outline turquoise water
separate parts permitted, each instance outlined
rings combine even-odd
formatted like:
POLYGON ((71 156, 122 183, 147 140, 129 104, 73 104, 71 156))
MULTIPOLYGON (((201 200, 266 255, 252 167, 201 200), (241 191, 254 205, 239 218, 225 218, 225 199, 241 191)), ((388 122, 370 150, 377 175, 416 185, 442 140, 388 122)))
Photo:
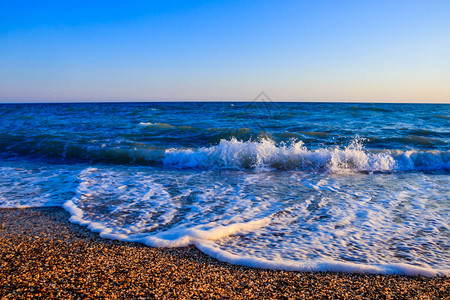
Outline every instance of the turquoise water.
POLYGON ((390 104, 298 103, 254 102, 250 103, 112 103, 90 104, 0 104, 0 207, 62 206, 72 214, 71 221, 88 226, 103 237, 138 242, 157 247, 178 247, 192 244, 207 254, 231 263, 277 269, 401 274, 434 276, 450 273, 450 188, 449 184, 450 156, 450 105, 390 104))

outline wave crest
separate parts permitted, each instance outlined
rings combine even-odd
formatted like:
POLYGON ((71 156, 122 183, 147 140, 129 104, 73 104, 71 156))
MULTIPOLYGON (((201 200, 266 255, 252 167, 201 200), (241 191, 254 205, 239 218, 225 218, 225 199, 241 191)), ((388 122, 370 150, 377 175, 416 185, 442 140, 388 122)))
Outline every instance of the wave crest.
POLYGON ((233 138, 229 140, 221 140, 218 145, 196 149, 170 149, 166 150, 163 161, 165 166, 184 168, 199 168, 203 169, 216 168, 259 169, 298 170, 313 170, 339 172, 346 171, 367 171, 371 172, 401 170, 450 170, 450 152, 430 151, 407 151, 391 150, 372 152, 363 149, 363 139, 357 138, 344 148, 339 148, 308 150, 302 141, 293 141, 289 143, 282 143, 278 145, 271 139, 263 139, 259 141, 253 141, 243 142, 233 138))

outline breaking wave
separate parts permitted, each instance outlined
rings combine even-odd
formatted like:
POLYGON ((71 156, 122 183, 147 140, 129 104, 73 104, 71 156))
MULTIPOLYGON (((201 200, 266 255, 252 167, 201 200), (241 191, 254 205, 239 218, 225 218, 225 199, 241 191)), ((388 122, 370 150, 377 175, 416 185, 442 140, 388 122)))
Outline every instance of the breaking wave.
POLYGON ((166 150, 163 162, 165 166, 184 168, 217 168, 260 169, 299 170, 319 170, 336 172, 343 171, 367 171, 371 172, 400 170, 405 171, 418 170, 422 171, 441 170, 450 170, 450 151, 402 151, 398 150, 368 151, 363 149, 362 139, 356 139, 344 148, 339 148, 308 150, 302 141, 281 144, 277 146, 273 140, 265 139, 255 142, 247 142, 239 141, 234 138, 230 140, 221 140, 218 145, 196 149, 172 149, 166 150))
POLYGON ((191 148, 170 148, 150 146, 148 144, 129 141, 105 141, 85 140, 73 142, 69 142, 53 137, 41 136, 31 139, 14 138, 3 134, 4 139, 0 143, 0 152, 3 156, 10 157, 25 156, 58 160, 118 164, 153 165, 161 165, 166 167, 200 169, 248 169, 265 170, 269 169, 282 170, 329 171, 334 172, 350 171, 361 172, 408 171, 445 171, 450 170, 450 151, 430 150, 368 150, 364 148, 363 139, 357 138, 344 147, 339 146, 315 149, 308 149, 303 141, 294 140, 286 143, 277 143, 268 136, 257 141, 241 141, 234 137, 227 139, 221 139, 218 144, 207 147, 191 148))

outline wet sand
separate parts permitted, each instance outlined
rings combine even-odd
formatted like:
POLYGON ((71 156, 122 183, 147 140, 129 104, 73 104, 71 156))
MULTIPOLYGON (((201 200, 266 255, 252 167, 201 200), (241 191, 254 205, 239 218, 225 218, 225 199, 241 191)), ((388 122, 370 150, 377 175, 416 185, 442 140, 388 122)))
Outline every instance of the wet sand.
POLYGON ((194 247, 171 249, 157 249, 134 243, 128 243, 103 239, 85 228, 68 222, 69 214, 61 208, 0 209, 0 299, 11 299, 35 297, 68 299, 73 298, 124 298, 168 299, 179 298, 184 299, 261 299, 266 298, 289 299, 450 299, 450 278, 434 278, 333 273, 312 273, 265 270, 242 267, 223 263, 203 254, 194 247))

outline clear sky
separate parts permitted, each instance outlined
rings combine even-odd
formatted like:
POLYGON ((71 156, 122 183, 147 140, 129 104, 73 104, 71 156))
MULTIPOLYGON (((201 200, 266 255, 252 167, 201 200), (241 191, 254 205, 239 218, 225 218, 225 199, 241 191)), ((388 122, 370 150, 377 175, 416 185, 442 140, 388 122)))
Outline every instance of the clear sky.
POLYGON ((253 100, 262 90, 274 100, 293 101, 368 101, 439 102, 450 103, 450 1, 416 0, 300 1, 187 1, 70 1, 40 1, 0 0, 0 102, 120 101, 191 100, 253 100))

